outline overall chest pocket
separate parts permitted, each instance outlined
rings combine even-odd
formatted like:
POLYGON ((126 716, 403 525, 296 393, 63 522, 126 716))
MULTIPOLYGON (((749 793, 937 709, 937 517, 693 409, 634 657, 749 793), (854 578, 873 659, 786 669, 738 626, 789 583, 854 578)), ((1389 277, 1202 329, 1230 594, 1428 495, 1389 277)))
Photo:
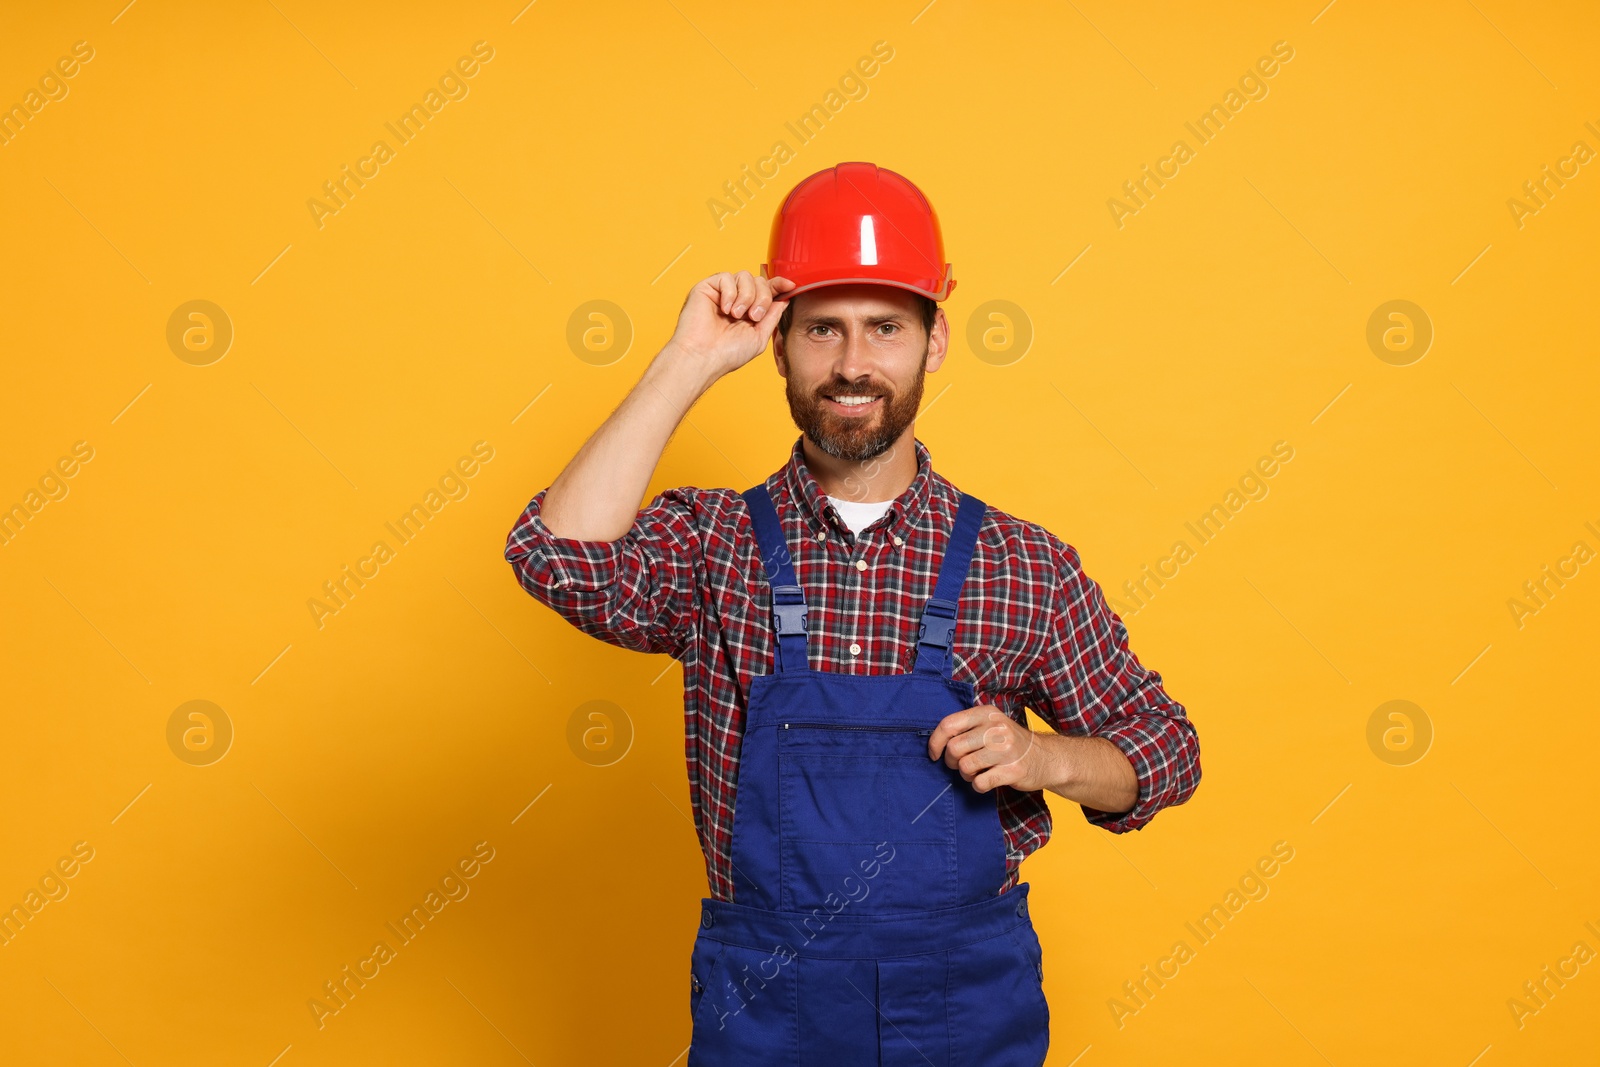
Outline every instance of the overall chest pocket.
POLYGON ((781 845, 780 908, 785 910, 894 911, 955 906, 957 899, 956 787, 966 784, 941 762, 927 758, 928 729, 906 726, 852 726, 791 721, 778 726, 781 845))

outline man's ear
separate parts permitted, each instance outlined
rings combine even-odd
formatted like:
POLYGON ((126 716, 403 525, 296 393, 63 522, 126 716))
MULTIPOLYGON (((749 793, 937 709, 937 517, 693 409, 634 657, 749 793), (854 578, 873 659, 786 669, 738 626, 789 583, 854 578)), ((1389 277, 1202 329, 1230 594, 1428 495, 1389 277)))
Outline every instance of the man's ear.
POLYGON ((949 338, 949 325, 943 307, 936 308, 935 320, 930 329, 925 367, 928 372, 936 371, 944 360, 948 352, 949 338))
POLYGON ((783 335, 775 330, 771 337, 774 358, 777 369, 781 377, 787 378, 788 370, 783 335))

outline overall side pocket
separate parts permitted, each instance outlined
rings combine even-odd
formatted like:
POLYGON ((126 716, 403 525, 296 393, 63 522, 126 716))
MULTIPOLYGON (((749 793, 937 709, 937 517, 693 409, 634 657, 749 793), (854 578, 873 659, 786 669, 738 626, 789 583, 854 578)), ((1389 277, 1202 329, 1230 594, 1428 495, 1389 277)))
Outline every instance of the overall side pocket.
POLYGON ((701 1006, 707 990, 712 988, 721 969, 724 945, 706 936, 702 932, 697 934, 691 955, 690 967, 691 975, 690 1006, 692 1027, 698 1024, 701 1006))
POLYGON ((1038 995, 1038 1005, 1043 1017, 1045 1028, 1049 1023, 1049 1006, 1043 988, 1042 947, 1030 919, 1012 929, 1010 936, 1026 968, 1038 995))

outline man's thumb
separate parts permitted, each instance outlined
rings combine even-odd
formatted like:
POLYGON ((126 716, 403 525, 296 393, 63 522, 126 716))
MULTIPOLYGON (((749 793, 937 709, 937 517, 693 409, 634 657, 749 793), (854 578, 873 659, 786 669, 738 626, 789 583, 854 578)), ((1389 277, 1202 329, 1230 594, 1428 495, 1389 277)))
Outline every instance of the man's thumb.
POLYGON ((775 331, 789 302, 785 300, 776 300, 768 307, 759 324, 761 331, 759 335, 764 347, 775 331))

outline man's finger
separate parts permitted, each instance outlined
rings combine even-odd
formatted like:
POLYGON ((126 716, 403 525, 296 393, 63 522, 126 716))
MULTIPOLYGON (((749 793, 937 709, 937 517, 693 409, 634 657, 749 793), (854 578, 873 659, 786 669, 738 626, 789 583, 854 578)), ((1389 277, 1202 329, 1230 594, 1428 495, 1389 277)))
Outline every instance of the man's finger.
POLYGON ((1021 774, 1020 765, 1015 763, 1004 763, 985 770, 969 780, 975 791, 985 793, 1000 785, 1009 785, 1020 779, 1021 774))
POLYGON ((1009 753, 984 743, 983 735, 986 731, 973 731, 969 733, 979 734, 978 746, 957 759, 953 769, 958 770, 967 781, 972 781, 981 772, 994 766, 1013 762, 1009 753))
POLYGON ((986 710, 984 705, 950 714, 944 717, 935 728, 929 738, 929 759, 939 759, 948 741, 953 737, 963 733, 984 720, 986 710))
POLYGON ((978 712, 979 723, 945 741, 943 760, 948 767, 961 773, 964 779, 971 781, 985 768, 999 765, 1020 764, 1032 745, 1033 733, 991 705, 971 710, 978 712))
POLYGON ((984 759, 978 766, 985 766, 999 760, 994 744, 1003 744, 1007 735, 1003 731, 997 732, 996 724, 985 722, 950 740, 946 748, 944 763, 952 769, 960 771, 965 760, 970 767, 975 758, 984 759))
POLYGON ((750 312, 750 318, 757 323, 761 320, 772 300, 772 293, 770 284, 766 279, 758 277, 754 279, 755 294, 750 312))
POLYGON ((730 314, 736 319, 741 318, 754 301, 755 293, 753 276, 746 270, 740 270, 735 277, 736 295, 730 314))
POLYGON ((956 769, 958 761, 969 754, 981 749, 985 746, 984 728, 980 725, 949 738, 944 747, 943 759, 947 766, 956 769))
POLYGON ((772 303, 763 314, 759 326, 761 330, 760 335, 761 342, 764 348, 775 332, 782 315, 789 302, 780 300, 772 303))
MULTIPOLYGON (((752 318, 758 320, 764 320, 769 316, 775 319, 782 316, 790 301, 777 299, 782 294, 796 287, 797 283, 780 275, 771 279, 763 278, 759 279, 760 284, 765 287, 763 294, 757 298, 757 307, 753 309, 752 318)), ((771 337, 772 330, 763 333, 763 342, 771 337)))

